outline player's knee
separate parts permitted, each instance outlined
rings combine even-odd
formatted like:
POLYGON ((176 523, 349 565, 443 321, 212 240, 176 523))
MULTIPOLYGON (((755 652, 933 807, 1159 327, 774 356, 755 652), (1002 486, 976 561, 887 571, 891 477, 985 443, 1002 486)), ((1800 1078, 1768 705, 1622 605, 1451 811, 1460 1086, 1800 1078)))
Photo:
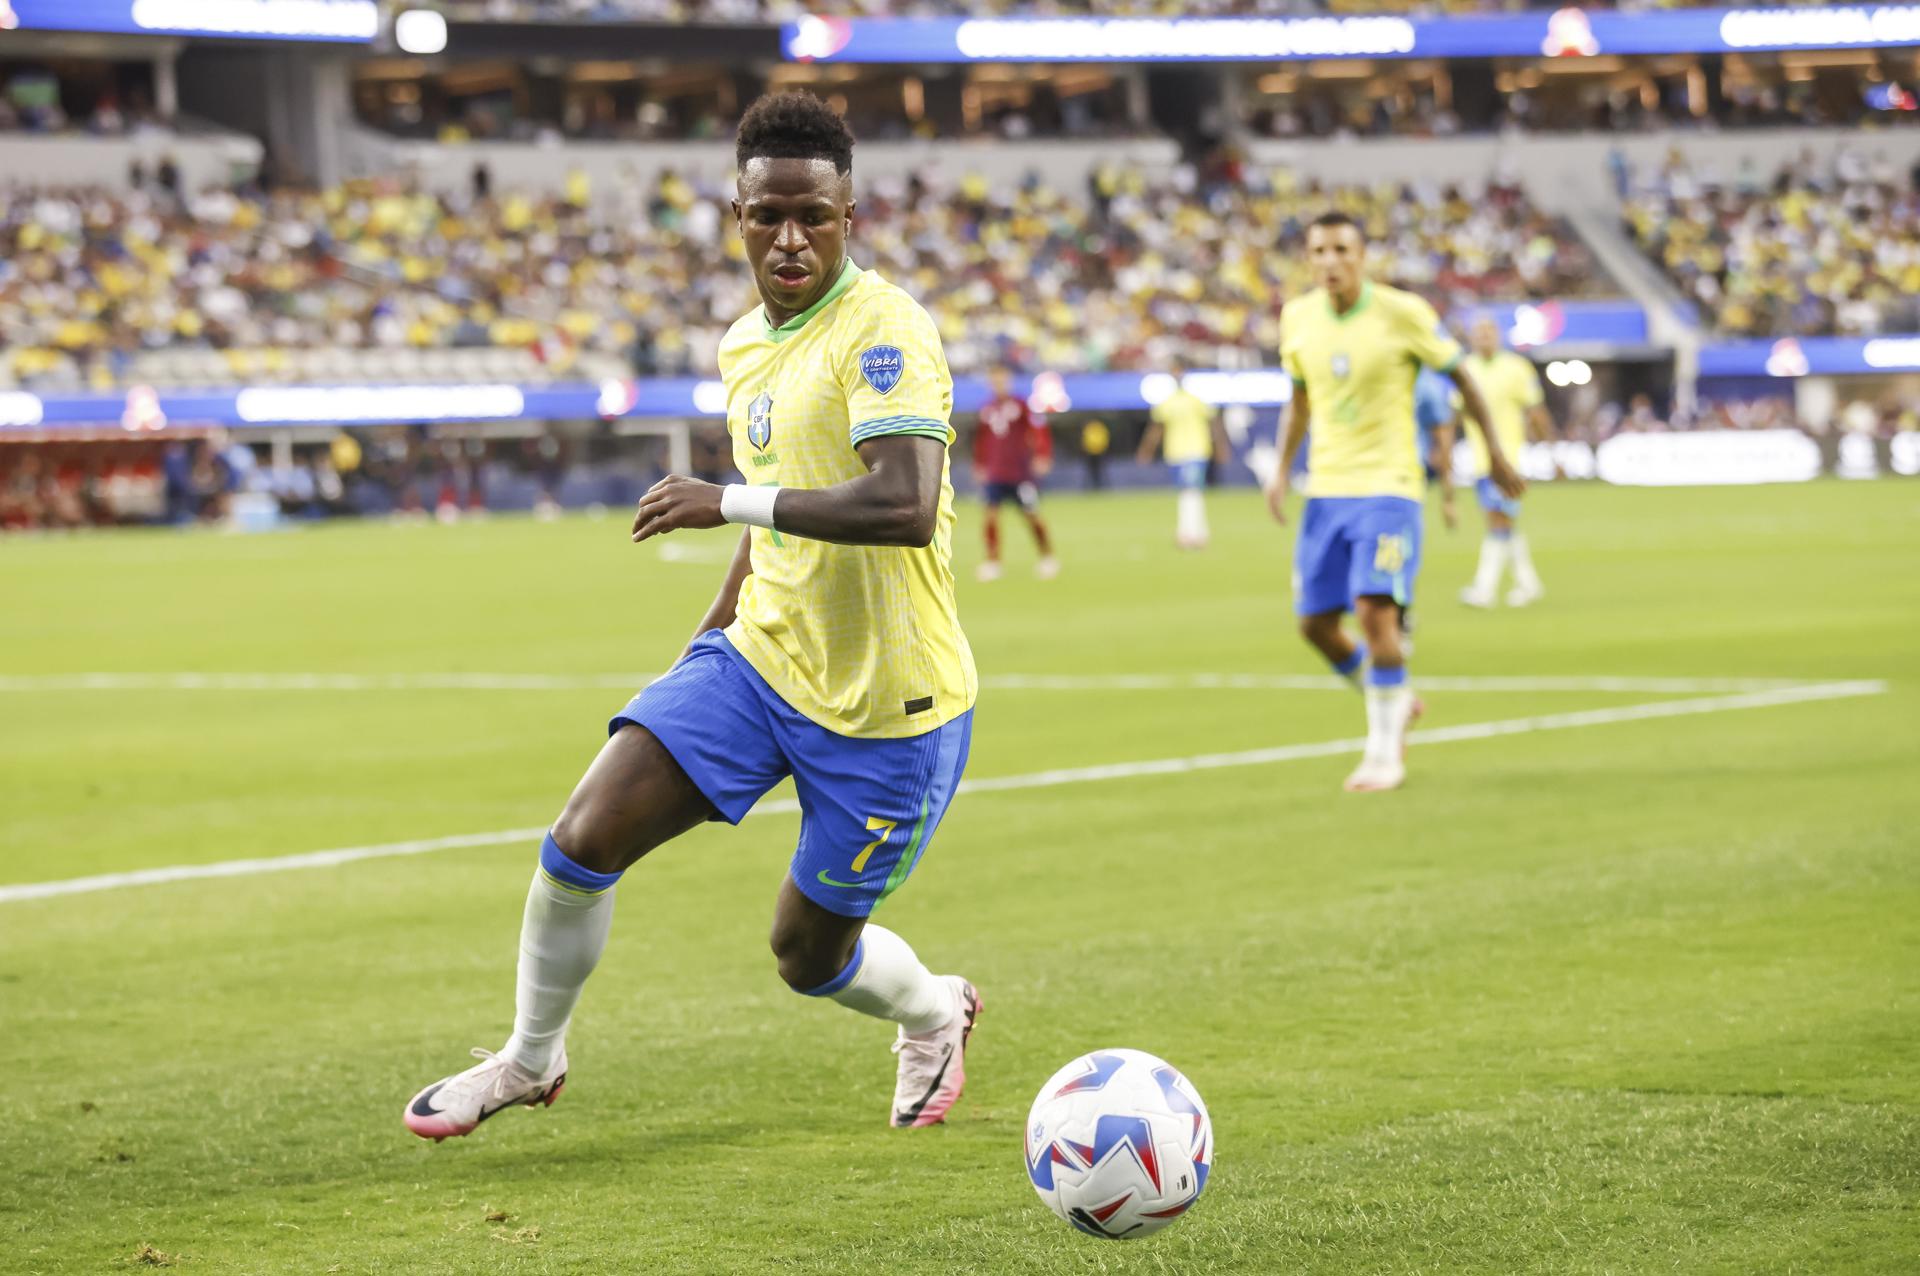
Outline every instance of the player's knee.
POLYGON ((809 934, 802 928, 782 925, 777 922, 770 936, 770 946, 775 957, 780 977, 795 992, 806 993, 830 983, 845 966, 848 956, 837 937, 826 937, 809 934))
POLYGON ((635 859, 622 847, 602 809, 591 797, 575 794, 551 827, 552 836, 567 858, 584 868, 597 873, 615 873, 623 871, 635 859))

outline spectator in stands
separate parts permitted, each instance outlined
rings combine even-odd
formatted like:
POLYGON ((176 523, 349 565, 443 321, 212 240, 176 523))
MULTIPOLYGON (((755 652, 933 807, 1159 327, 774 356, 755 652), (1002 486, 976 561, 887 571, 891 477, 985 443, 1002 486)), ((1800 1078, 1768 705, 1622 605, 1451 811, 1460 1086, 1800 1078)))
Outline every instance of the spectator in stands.
MULTIPOLYGON (((747 308, 722 195, 668 172, 651 192, 623 193, 602 210, 578 188, 572 200, 505 191, 488 200, 435 196, 399 182, 360 182, 322 193, 212 191, 180 204, 154 191, 14 191, 0 196, 0 350, 29 387, 72 388, 138 378, 159 350, 218 352, 216 379, 297 380, 313 377, 289 351, 368 347, 398 352, 485 346, 532 352, 541 363, 527 377, 706 374, 730 320, 747 308)), ((1269 276, 1314 214, 1337 206, 1366 219, 1388 276, 1443 303, 1580 294, 1597 286, 1590 257, 1569 233, 1531 208, 1515 186, 1320 188, 1222 156, 1159 176, 1111 165, 1097 171, 1087 197, 1070 197, 1037 178, 1005 191, 970 176, 949 187, 916 175, 875 184, 859 214, 869 264, 917 288, 945 332, 954 369, 967 373, 999 360, 1063 371, 1148 368, 1181 356, 1214 366, 1258 365, 1272 355, 1279 303, 1304 281, 1269 276)), ((178 189, 177 167, 159 183, 178 189)))
POLYGON ((1729 184, 1716 173, 1696 170, 1674 153, 1656 172, 1636 174, 1635 194, 1623 210, 1629 232, 1722 332, 1738 336, 1853 335, 1920 330, 1920 193, 1900 184, 1887 156, 1846 148, 1826 158, 1807 155, 1783 168, 1764 190, 1748 179, 1729 184))

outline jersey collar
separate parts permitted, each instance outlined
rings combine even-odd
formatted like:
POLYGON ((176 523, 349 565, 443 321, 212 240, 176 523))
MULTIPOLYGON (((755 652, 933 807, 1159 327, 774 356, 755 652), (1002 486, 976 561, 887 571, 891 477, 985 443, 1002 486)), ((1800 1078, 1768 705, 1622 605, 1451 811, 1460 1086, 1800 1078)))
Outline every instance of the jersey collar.
POLYGON ((1353 306, 1343 313, 1336 309, 1334 299, 1330 291, 1325 292, 1328 309, 1334 319, 1339 322, 1344 322, 1361 313, 1367 307, 1372 295, 1372 281, 1364 281, 1353 306))
POLYGON ((764 303, 760 309, 764 335, 777 345, 798 332, 820 311, 843 295, 857 280, 862 272, 850 257, 843 257, 843 267, 838 277, 823 296, 806 309, 776 328, 769 322, 764 303))

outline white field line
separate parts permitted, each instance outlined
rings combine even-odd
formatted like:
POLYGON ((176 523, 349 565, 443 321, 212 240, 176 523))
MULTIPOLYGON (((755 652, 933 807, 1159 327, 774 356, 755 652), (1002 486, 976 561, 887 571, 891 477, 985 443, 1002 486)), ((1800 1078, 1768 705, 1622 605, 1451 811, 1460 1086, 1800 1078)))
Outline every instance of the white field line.
MULTIPOLYGON (((241 876, 339 865, 358 861, 538 840, 546 830, 536 827, 197 865, 185 865, 0 887, 0 904, 176 881, 241 876)), ((1888 690, 1884 681, 1858 681, 1806 685, 1692 699, 1647 703, 1604 709, 1526 717, 1419 730, 1412 733, 1409 742, 1423 746, 1654 719, 1691 716, 1874 695, 1888 690)), ((1361 737, 1243 751, 1063 769, 964 781, 959 793, 986 793, 1289 762, 1356 752, 1365 745, 1361 737)), ((800 809, 796 800, 783 799, 757 805, 752 815, 791 813, 800 809)))
MULTIPOLYGON (((96 673, 0 676, 0 693, 116 691, 326 692, 408 691, 507 691, 639 690, 659 675, 639 673, 564 675, 496 673, 96 673)), ((1417 676, 1418 687, 1438 692, 1700 694, 1792 689, 1817 684, 1795 679, 1641 677, 1631 676, 1450 676, 1417 676)), ((987 690, 1063 692, 1254 690, 1348 692, 1351 684, 1332 675, 1195 674, 1083 675, 1008 674, 983 677, 980 685, 987 690)))

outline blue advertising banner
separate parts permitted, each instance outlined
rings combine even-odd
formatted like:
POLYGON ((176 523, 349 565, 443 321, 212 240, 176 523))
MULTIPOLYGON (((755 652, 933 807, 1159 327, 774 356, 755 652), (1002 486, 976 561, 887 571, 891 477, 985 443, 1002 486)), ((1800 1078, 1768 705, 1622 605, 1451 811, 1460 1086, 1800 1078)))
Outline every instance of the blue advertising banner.
POLYGON ((788 60, 866 63, 1006 61, 1264 61, 1342 58, 1550 57, 1898 46, 1920 44, 1920 4, 1624 12, 1573 7, 1513 14, 1419 17, 1396 15, 1315 16, 1291 18, 1087 18, 849 19, 808 15, 782 28, 782 49, 788 60))
POLYGON ((1700 350, 1698 371, 1701 377, 1765 376, 1775 378, 1791 378, 1809 375, 1838 375, 1920 371, 1920 335, 1904 334, 1863 339, 1815 337, 1733 342, 1708 345, 1700 350))
POLYGON ((0 38, 9 30, 45 30, 216 37, 228 39, 371 43, 379 33, 380 15, 376 0, 0 0, 0 38))
POLYGON ((1490 316, 1499 324, 1505 344, 1520 350, 1566 345, 1601 345, 1631 347, 1647 345, 1649 331, 1646 313, 1640 305, 1624 301, 1547 301, 1514 305, 1491 305, 1464 309, 1451 316, 1456 327, 1463 329, 1483 316, 1490 316))

